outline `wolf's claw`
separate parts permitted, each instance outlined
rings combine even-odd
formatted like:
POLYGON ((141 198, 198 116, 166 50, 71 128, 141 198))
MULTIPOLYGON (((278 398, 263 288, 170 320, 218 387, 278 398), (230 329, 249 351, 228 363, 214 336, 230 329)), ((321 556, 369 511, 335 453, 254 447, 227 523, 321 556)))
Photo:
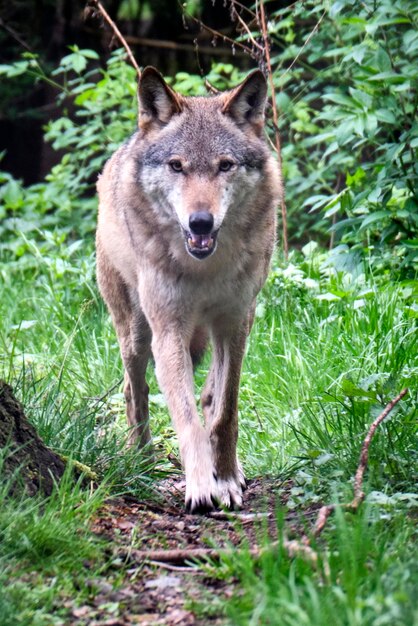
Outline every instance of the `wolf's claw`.
POLYGON ((221 506, 233 510, 238 510, 242 508, 242 487, 239 478, 235 477, 230 477, 232 478, 218 480, 219 500, 221 506))
POLYGON ((216 500, 213 496, 209 499, 203 498, 193 501, 192 499, 188 499, 185 506, 187 514, 202 514, 210 512, 219 507, 216 500))

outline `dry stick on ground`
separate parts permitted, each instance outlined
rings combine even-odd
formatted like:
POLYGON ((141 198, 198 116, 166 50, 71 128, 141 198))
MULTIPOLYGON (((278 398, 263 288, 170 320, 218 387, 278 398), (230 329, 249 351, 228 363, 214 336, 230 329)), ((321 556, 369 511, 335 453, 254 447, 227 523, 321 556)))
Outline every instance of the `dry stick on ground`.
POLYGON ((132 52, 125 39, 114 22, 110 17, 106 10, 102 4, 99 0, 89 0, 89 6, 97 8, 102 15, 105 20, 110 26, 116 36, 122 44, 125 49, 130 60, 133 66, 136 70, 139 78, 141 75, 141 71, 134 57, 132 52))
MULTIPOLYGON (((129 551, 126 555, 127 561, 133 561, 137 563, 143 563, 144 561, 157 563, 168 563, 180 565, 188 562, 213 560, 218 561, 222 555, 230 554, 230 549, 204 548, 186 549, 158 550, 140 550, 134 549, 129 551)), ((302 556, 314 566, 317 566, 318 557, 314 550, 309 546, 300 544, 298 541, 289 541, 285 540, 282 542, 274 542, 263 548, 257 547, 251 548, 249 551, 253 558, 259 558, 265 553, 273 548, 278 548, 282 545, 290 557, 302 556)))
POLYGON ((365 495, 362 489, 364 474, 367 466, 368 458, 368 453, 371 441, 377 428, 389 414, 399 401, 408 393, 408 389, 406 388, 400 392, 398 396, 391 401, 374 421, 371 425, 362 447, 359 464, 356 473, 354 481, 354 498, 350 506, 352 510, 356 510, 364 499, 365 495))
MULTIPOLYGON (((354 497, 351 503, 344 505, 344 508, 355 512, 363 501, 365 496, 363 489, 363 480, 368 461, 368 453, 371 441, 378 427, 389 414, 399 401, 409 392, 406 387, 392 400, 372 423, 362 445, 358 467, 354 479, 354 497)), ((327 505, 320 508, 313 532, 314 537, 318 537, 323 530, 329 517, 335 511, 335 505, 327 505)))
MULTIPOLYGON (((223 554, 230 553, 225 549, 199 549, 149 550, 131 550, 126 557, 136 562, 151 561, 156 565, 169 563, 179 565, 192 561, 219 560, 223 554)), ((365 495, 362 489, 364 474, 367 467, 369 447, 377 428, 389 414, 398 402, 409 392, 406 387, 389 403, 378 417, 373 421, 363 442, 359 462, 354 481, 354 497, 351 503, 342 506, 346 509, 355 512, 364 499, 365 495)), ((259 558, 268 550, 282 546, 290 557, 301 556, 316 567, 318 563, 318 555, 309 545, 310 539, 305 535, 301 541, 294 540, 290 541, 284 540, 282 544, 276 541, 264 548, 255 547, 250 549, 250 553, 253 558, 259 558)), ((323 530, 328 519, 335 509, 335 505, 325 505, 319 510, 312 535, 317 538, 323 530)), ((233 520, 234 516, 232 513, 228 515, 233 520)), ((211 515, 216 518, 216 513, 211 515)), ((222 513, 219 517, 223 518, 222 513)))

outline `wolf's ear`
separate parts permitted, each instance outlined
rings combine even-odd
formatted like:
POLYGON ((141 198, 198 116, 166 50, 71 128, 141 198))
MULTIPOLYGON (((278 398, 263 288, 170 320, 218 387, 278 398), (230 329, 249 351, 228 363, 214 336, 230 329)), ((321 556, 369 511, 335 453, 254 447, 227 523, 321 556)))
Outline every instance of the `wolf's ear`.
POLYGON ((139 117, 139 125, 142 126, 154 121, 164 124, 169 122, 173 114, 180 113, 182 109, 180 100, 176 93, 167 85, 162 76, 155 68, 149 66, 144 69, 140 77, 138 87, 139 117))
POLYGON ((224 114, 228 114, 233 117, 238 124, 243 124, 248 123, 253 125, 260 133, 264 122, 264 113, 267 97, 267 85, 266 80, 263 74, 260 70, 255 70, 237 87, 227 95, 222 111, 224 114))

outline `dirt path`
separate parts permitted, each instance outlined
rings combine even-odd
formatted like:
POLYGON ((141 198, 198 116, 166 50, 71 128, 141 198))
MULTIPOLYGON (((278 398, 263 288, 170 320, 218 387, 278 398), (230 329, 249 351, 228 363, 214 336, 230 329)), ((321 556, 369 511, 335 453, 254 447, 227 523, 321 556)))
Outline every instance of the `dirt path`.
MULTIPOLYGON (((211 516, 186 515, 183 506, 184 484, 169 478, 160 485, 162 503, 138 501, 130 497, 109 500, 99 512, 93 526, 94 533, 108 541, 110 567, 103 578, 86 581, 91 590, 91 602, 72 610, 72 624, 94 626, 125 626, 136 624, 147 626, 220 626, 224 623, 220 610, 212 600, 216 596, 225 598, 234 593, 234 581, 220 581, 209 577, 207 572, 188 563, 181 566, 144 561, 142 551, 183 549, 190 550, 198 548, 239 546, 243 541, 255 547, 261 524, 266 525, 273 539, 276 535, 275 512, 278 504, 286 504, 291 485, 269 480, 250 480, 245 496, 243 510, 235 514, 216 513, 211 516), (206 599, 211 610, 201 619, 193 611, 193 602, 204 603, 206 599)), ((296 534, 299 525, 295 515, 289 513, 286 519, 296 534)), ((305 516, 315 513, 305 511, 305 516)))

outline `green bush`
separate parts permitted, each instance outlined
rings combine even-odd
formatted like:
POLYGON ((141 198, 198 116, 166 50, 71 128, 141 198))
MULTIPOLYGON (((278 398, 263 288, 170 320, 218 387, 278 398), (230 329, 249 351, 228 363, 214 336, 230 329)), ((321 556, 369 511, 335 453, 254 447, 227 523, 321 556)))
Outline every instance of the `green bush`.
POLYGON ((272 15, 272 39, 282 51, 273 58, 284 145, 283 152, 292 239, 301 239, 305 228, 323 235, 329 227, 345 243, 371 257, 375 271, 393 268, 397 272, 414 274, 418 266, 418 170, 417 159, 418 137, 417 107, 418 65, 418 4, 412 0, 378 0, 373 3, 364 3, 357 0, 339 0, 330 5, 326 2, 297 3, 272 15))

